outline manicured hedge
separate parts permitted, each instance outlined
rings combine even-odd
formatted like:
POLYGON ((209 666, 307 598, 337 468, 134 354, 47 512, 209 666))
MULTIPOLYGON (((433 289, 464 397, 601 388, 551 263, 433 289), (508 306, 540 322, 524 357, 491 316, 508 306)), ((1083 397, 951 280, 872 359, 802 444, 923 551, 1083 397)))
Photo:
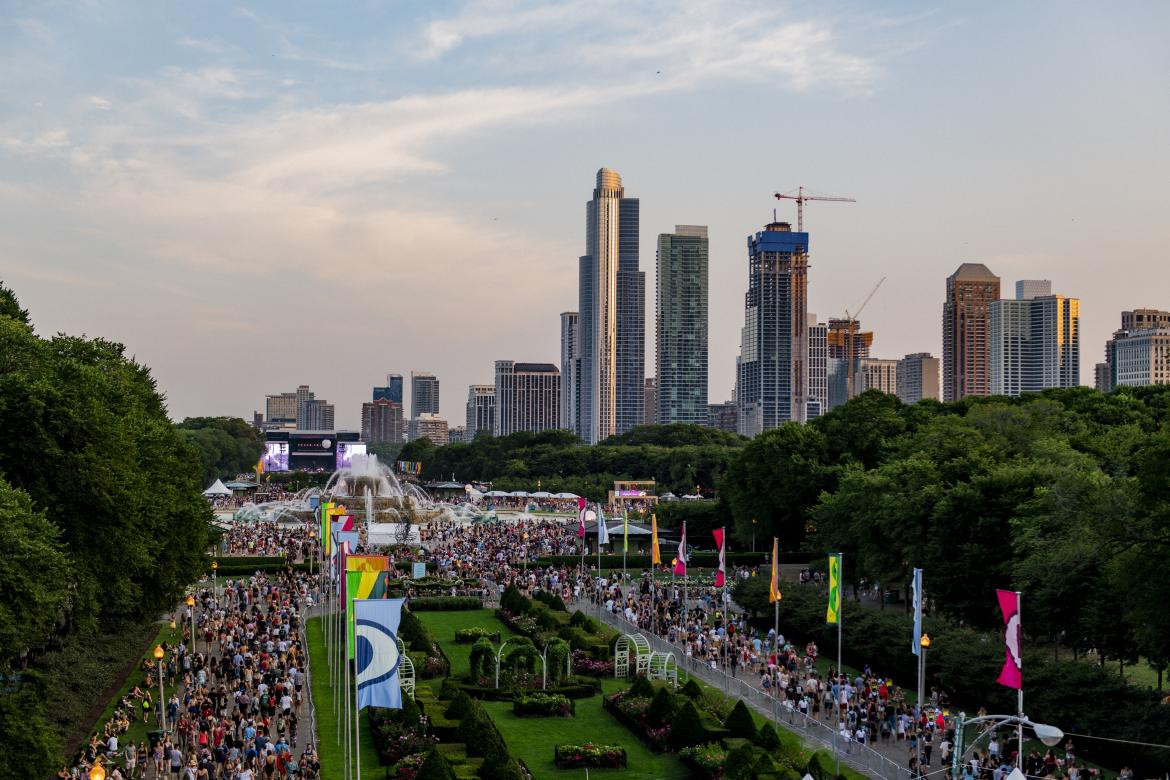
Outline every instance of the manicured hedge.
POLYGON ((466 644, 473 644, 481 638, 486 637, 493 643, 498 643, 502 640, 499 632, 494 632, 478 626, 456 630, 454 637, 457 643, 466 644))
POLYGON ((531 693, 533 694, 517 694, 513 700, 513 713, 520 717, 569 717, 575 714, 575 706, 573 700, 562 694, 531 693))
MULTIPOLYGON (((601 692, 601 682, 596 680, 577 678, 576 682, 569 684, 549 688, 541 693, 562 695, 572 699, 582 699, 594 696, 601 692)), ((516 691, 508 689, 474 685, 466 682, 452 679, 451 685, 456 686, 472 698, 490 701, 507 701, 512 700, 516 691)))
POLYGON ((419 597, 410 599, 410 608, 414 611, 459 611, 479 609, 483 607, 483 600, 477 597, 465 596, 439 596, 437 597, 419 597))
POLYGON ((625 768, 627 764, 626 750, 622 746, 596 745, 592 743, 586 743, 582 745, 554 745, 554 763, 560 769, 601 768, 625 768))
MULTIPOLYGON (((726 556, 727 566, 755 566, 763 564, 770 555, 763 552, 729 552, 726 556)), ((547 556, 536 559, 534 563, 540 566, 575 566, 580 564, 581 560, 580 556, 547 556)), ((714 553, 693 553, 689 565, 696 568, 714 568, 718 566, 718 556, 714 553)), ((627 555, 624 564, 627 569, 648 569, 651 565, 651 555, 627 555)), ((601 566, 605 569, 619 569, 623 567, 623 555, 603 554, 601 558, 601 566)), ((803 563, 809 561, 809 556, 805 554, 781 554, 780 563, 803 563)), ((586 565, 597 566, 598 555, 586 556, 586 565)), ((664 563, 669 564, 669 553, 663 552, 664 563)))

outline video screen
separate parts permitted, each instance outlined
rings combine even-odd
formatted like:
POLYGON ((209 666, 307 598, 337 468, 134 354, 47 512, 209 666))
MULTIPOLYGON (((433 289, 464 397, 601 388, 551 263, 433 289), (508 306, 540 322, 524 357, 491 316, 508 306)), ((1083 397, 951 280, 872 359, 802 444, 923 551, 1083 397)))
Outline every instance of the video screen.
POLYGON ((266 450, 263 456, 263 467, 265 472, 284 472, 289 470, 289 443, 286 441, 267 442, 266 450))
POLYGON ((365 443, 361 442, 338 442, 336 446, 336 469, 349 468, 353 467, 356 459, 358 467, 363 466, 365 458, 367 454, 367 447, 365 443))

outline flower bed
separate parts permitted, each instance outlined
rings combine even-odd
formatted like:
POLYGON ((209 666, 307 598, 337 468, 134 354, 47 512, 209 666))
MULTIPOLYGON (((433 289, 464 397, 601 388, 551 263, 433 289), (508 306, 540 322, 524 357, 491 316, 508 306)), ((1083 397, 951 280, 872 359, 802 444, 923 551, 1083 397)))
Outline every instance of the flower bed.
POLYGON ((728 752, 720 743, 709 743, 704 745, 698 745, 685 748, 679 751, 680 760, 695 773, 713 780, 717 780, 722 777, 728 752))
POLYGON ((575 711, 574 702, 565 695, 536 693, 531 695, 519 694, 513 700, 513 713, 520 717, 571 717, 575 711))
POLYGON ((583 650, 574 650, 572 654, 572 667, 574 674, 579 674, 600 677, 607 677, 614 674, 614 665, 612 661, 600 660, 592 658, 583 650))
POLYGON ((622 747, 614 745, 596 745, 592 743, 586 743, 582 745, 555 745, 554 750, 554 761, 556 766, 561 769, 596 768, 625 768, 627 764, 626 750, 622 747))
POLYGON ((471 644, 483 637, 487 637, 494 643, 499 643, 501 638, 499 632, 493 632, 488 629, 479 626, 462 629, 458 629, 455 633, 455 642, 465 644, 471 644))

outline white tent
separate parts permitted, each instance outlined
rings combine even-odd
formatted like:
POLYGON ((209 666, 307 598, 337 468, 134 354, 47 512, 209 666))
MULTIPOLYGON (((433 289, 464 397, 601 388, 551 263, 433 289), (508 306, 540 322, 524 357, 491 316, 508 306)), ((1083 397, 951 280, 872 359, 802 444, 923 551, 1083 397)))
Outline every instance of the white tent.
POLYGON ((221 496, 230 496, 233 494, 232 490, 226 487, 220 479, 217 479, 214 483, 203 492, 202 495, 210 497, 221 496))
POLYGON ((562 499, 576 499, 580 497, 575 494, 564 492, 562 492, 554 495, 555 498, 562 499))

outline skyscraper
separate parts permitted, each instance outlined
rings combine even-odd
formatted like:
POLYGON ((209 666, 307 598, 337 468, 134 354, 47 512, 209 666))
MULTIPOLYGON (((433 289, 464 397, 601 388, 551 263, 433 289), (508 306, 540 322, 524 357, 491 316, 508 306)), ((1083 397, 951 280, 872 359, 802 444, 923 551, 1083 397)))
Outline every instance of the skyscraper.
POLYGON ((874 338, 873 332, 862 332, 858 319, 829 318, 826 335, 827 357, 826 361, 827 409, 833 409, 845 403, 856 394, 856 378, 860 361, 869 357, 874 338))
POLYGON ((579 435, 588 443, 595 443, 609 436, 626 431, 640 423, 643 415, 645 315, 645 278, 639 267, 638 235, 639 225, 639 200, 625 197, 620 175, 615 171, 603 168, 598 171, 592 200, 587 203, 586 253, 580 258, 579 324, 581 364, 580 383, 579 435))
POLYGON ((969 395, 986 396, 991 391, 989 318, 991 303, 1000 298, 1000 280, 985 265, 977 263, 963 263, 946 281, 946 294, 943 309, 943 381, 945 401, 957 401, 969 395))
POLYGON ((469 385, 466 413, 465 434, 468 441, 472 441, 481 430, 491 435, 494 429, 495 409, 495 385, 469 385))
POLYGON ((824 323, 818 323, 816 315, 811 313, 807 315, 808 331, 808 365, 807 370, 809 387, 806 403, 805 421, 819 417, 829 410, 828 369, 828 326, 824 323))
POLYGON ((439 414, 440 392, 439 380, 430 372, 411 371, 412 384, 411 403, 411 418, 417 418, 424 414, 439 414))
POLYGON ((447 420, 441 417, 436 413, 424 413, 411 419, 409 426, 410 440, 416 441, 422 438, 427 438, 437 446, 443 446, 449 443, 449 430, 447 420))
POLYGON ((708 238, 706 226, 677 225, 674 233, 658 235, 656 289, 656 350, 657 422, 662 424, 681 423, 705 425, 707 421, 708 379, 708 238))
POLYGON ((858 361, 857 369, 854 376, 854 397, 874 388, 886 394, 895 395, 897 391, 897 384, 898 360, 867 357, 858 361))
POLYGON ((374 387, 373 400, 388 400, 399 404, 403 404, 403 377, 399 374, 387 374, 387 383, 385 387, 374 387))
POLYGON ((561 375, 556 366, 548 363, 519 363, 508 360, 497 360, 495 364, 495 412, 493 432, 494 436, 503 436, 522 431, 536 432, 560 427, 559 414, 561 403, 561 375))
POLYGON ((792 232, 789 223, 773 222, 748 239, 749 263, 749 285, 745 297, 745 325, 741 332, 741 347, 737 362, 738 425, 741 434, 752 436, 788 421, 803 421, 805 412, 808 381, 806 367, 808 356, 807 297, 808 233, 792 232))
POLYGON ((405 439, 405 424, 402 404, 385 398, 376 398, 372 401, 363 403, 361 413, 361 424, 362 438, 367 444, 390 443, 402 443, 405 439))
POLYGON ((1076 387, 1080 384, 1079 369, 1079 299, 1050 294, 1051 283, 1027 280, 1016 285, 1017 299, 993 301, 989 310, 991 394, 1014 396, 1026 392, 1038 392, 1047 388, 1076 387), (1033 293, 1040 293, 1039 297, 1019 298, 1033 293))
POLYGON ((579 312, 562 312, 561 316, 561 367, 562 397, 560 415, 561 427, 575 432, 579 431, 578 412, 580 390, 579 371, 580 366, 579 333, 579 312))
POLYGON ((1121 328, 1113 333, 1105 346, 1105 370, 1097 369, 1097 388, 1108 392, 1122 385, 1165 384, 1170 376, 1170 352, 1163 351, 1170 328, 1170 311, 1150 309, 1136 309, 1121 312, 1121 328))
POLYGON ((904 404, 912 404, 927 398, 940 400, 939 381, 939 360, 928 353, 913 353, 905 356, 899 363, 897 371, 897 395, 904 404))
POLYGON ((658 424, 658 389, 656 377, 649 377, 645 379, 644 392, 644 418, 642 424, 647 425, 658 424))

